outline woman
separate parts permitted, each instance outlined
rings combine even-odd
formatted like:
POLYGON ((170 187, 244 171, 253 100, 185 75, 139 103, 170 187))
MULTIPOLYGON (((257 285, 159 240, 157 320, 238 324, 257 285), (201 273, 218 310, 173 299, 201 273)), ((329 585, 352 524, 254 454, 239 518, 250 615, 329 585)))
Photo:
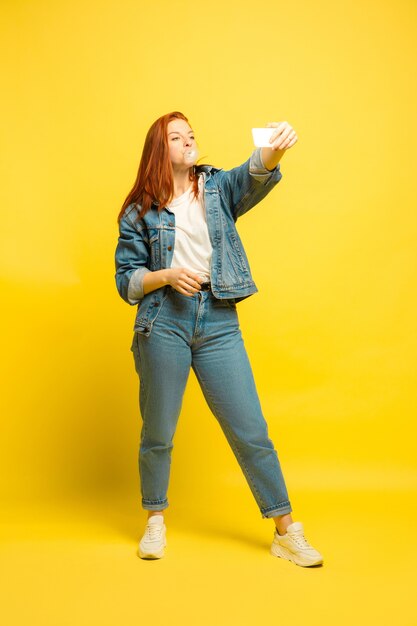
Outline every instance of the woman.
POLYGON ((148 521, 137 552, 141 558, 161 558, 166 544, 166 529, 163 512, 168 506, 167 494, 173 439, 189 372, 193 368, 209 407, 219 422, 249 485, 263 518, 273 518, 275 525, 271 553, 302 566, 316 565, 323 562, 321 554, 309 545, 303 533, 303 523, 291 520, 292 509, 276 451, 269 436, 240 330, 236 304, 257 291, 245 252, 235 226, 236 220, 266 196, 282 177, 279 161, 285 151, 297 142, 297 134, 287 122, 267 124, 275 129, 268 148, 257 148, 245 163, 227 172, 209 165, 197 165, 197 143, 187 119, 181 112, 172 112, 157 119, 147 133, 136 181, 119 214, 119 237, 115 255, 117 288, 121 297, 131 305, 138 304, 131 349, 140 383, 140 409, 142 420, 139 460, 143 509, 148 510, 148 521))

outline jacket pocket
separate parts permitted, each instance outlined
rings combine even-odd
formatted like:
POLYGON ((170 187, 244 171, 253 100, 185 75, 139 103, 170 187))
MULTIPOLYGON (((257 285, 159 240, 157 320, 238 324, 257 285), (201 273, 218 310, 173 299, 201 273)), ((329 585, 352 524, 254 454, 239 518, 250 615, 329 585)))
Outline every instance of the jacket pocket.
POLYGON ((242 272, 246 274, 249 273, 247 264, 244 256, 242 252, 241 246, 234 232, 230 232, 228 235, 229 240, 228 253, 229 259, 233 266, 237 271, 242 272))
POLYGON ((149 243, 150 251, 151 271, 155 271, 160 269, 160 233, 159 229, 153 228, 149 230, 149 243))
POLYGON ((146 294, 141 304, 138 308, 135 320, 134 328, 133 330, 138 333, 146 336, 150 335, 154 321, 158 316, 167 296, 167 287, 162 287, 146 294))

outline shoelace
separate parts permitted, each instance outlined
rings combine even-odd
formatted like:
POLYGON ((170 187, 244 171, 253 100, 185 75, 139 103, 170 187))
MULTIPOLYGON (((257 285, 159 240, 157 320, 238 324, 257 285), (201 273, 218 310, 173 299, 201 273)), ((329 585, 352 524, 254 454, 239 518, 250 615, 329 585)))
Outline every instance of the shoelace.
POLYGON ((297 532, 295 533, 289 533, 289 534, 298 547, 303 548, 307 548, 311 547, 307 540, 306 539, 303 533, 297 532))
POLYGON ((151 541, 155 540, 159 538, 162 532, 163 526, 158 524, 148 524, 146 528, 146 539, 150 540, 151 541))

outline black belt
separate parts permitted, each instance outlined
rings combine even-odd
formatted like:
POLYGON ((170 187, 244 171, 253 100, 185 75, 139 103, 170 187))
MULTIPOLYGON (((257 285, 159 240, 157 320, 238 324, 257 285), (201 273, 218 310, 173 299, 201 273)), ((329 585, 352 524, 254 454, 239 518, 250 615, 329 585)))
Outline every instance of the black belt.
POLYGON ((204 282, 200 284, 200 290, 203 291, 209 291, 211 288, 211 282, 207 281, 209 282, 204 282))

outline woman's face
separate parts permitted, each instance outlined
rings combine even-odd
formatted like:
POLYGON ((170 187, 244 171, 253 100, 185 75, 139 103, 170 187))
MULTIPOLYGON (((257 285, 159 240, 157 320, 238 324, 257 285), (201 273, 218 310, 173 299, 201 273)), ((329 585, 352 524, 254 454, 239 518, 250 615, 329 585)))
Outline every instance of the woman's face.
POLYGON ((181 119, 175 119, 168 122, 167 135, 170 159, 174 169, 180 170, 190 168, 194 163, 196 159, 191 161, 189 157, 187 158, 186 152, 192 149, 197 149, 197 145, 194 138, 194 133, 188 123, 181 119))

